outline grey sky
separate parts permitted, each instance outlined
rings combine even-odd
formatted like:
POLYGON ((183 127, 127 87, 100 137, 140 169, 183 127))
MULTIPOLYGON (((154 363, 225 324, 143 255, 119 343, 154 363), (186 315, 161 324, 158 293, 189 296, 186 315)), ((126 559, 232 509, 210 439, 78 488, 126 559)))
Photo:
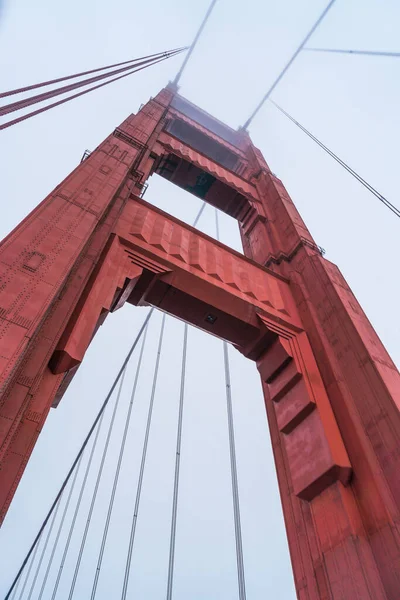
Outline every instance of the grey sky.
MULTIPOLYGON (((249 130, 273 171, 281 178, 318 243, 327 250, 327 258, 338 264, 397 365, 400 361, 398 302, 399 223, 395 217, 270 105, 264 106, 249 130)), ((209 1, 178 0, 145 2, 93 0, 64 2, 13 0, 0 13, 0 51, 1 89, 6 89, 190 43, 209 1)), ((188 383, 184 431, 174 600, 231 600, 237 597, 224 385, 222 343, 191 328, 189 338, 188 383)), ((274 93, 274 98, 398 206, 398 177, 400 60, 303 53, 274 93)), ((242 124, 326 3, 322 0, 294 1, 220 0, 181 82, 181 94, 234 127, 242 124)), ((92 149, 120 122, 172 79, 182 60, 178 57, 0 133, 3 203, 0 236, 4 236, 77 165, 85 148, 92 149)), ((57 410, 52 411, 0 534, 1 563, 0 594, 4 594, 102 400, 146 311, 128 306, 110 317, 100 330, 76 379, 57 410)), ((231 349, 233 393, 248 600, 274 599, 293 600, 295 595, 261 391, 255 367, 231 349)), ((167 328, 132 568, 130 598, 157 600, 165 595, 183 323, 168 319, 167 328)), ((115 511, 97 597, 101 599, 118 597, 128 535, 127 521, 132 507, 160 318, 157 313, 152 324, 115 511)), ((395 0, 338 0, 310 45, 398 51, 400 4, 395 0)), ((114 437, 75 598, 85 598, 91 585, 117 442, 114 437)), ((201 201, 155 176, 144 198, 188 222, 194 219, 201 201)), ((221 241, 239 249, 236 222, 221 216, 221 241)), ((57 598, 64 599, 79 541, 73 540, 57 598)), ((136 357, 128 374, 117 430, 121 432, 136 357)), ((214 214, 209 206, 198 226, 214 237, 214 214)))

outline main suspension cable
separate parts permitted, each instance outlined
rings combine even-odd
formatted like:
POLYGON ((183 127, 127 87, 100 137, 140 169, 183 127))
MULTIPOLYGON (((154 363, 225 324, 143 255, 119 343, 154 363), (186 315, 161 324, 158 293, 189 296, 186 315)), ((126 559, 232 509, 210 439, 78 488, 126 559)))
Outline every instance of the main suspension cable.
POLYGON ((184 323, 184 332, 182 354, 181 377, 178 421, 176 445, 176 453, 173 498, 170 539, 169 562, 168 570, 167 593, 167 600, 172 600, 173 582, 175 556, 176 534, 177 514, 179 487, 180 465, 182 434, 185 388, 187 352, 188 330, 188 324, 184 323))
POLYGON ((218 0, 212 0, 212 1, 202 22, 198 30, 192 43, 189 48, 189 50, 183 62, 181 67, 176 76, 173 83, 176 85, 178 85, 180 78, 189 59, 193 51, 208 20, 217 1, 218 0))
MULTIPOLYGON (((159 52, 154 54, 145 56, 114 64, 70 75, 42 82, 39 83, 0 93, 0 98, 8 96, 14 95, 35 89, 55 84, 64 81, 80 77, 101 71, 118 67, 132 63, 136 63, 142 60, 160 57, 166 53, 164 52, 159 52)), ((182 51, 188 48, 186 47, 175 49, 182 51)))
POLYGON ((346 49, 336 49, 320 48, 306 47, 302 50, 315 52, 336 53, 343 54, 362 55, 388 57, 396 57, 396 58, 400 57, 400 52, 371 51, 346 49))
MULTIPOLYGON (((133 548, 135 537, 137 519, 139 510, 142 487, 147 454, 148 443, 152 419, 153 409, 158 377, 165 325, 166 315, 164 312, 162 319, 158 345, 157 355, 153 378, 151 396, 148 411, 145 435, 142 451, 141 461, 134 508, 132 519, 131 529, 129 542, 126 561, 124 578, 121 599, 126 600, 130 574, 133 548)), ((91 594, 91 600, 95 597, 91 594)))
MULTIPOLYGON (((143 337, 132 390, 127 415, 125 421, 125 425, 121 442, 116 470, 115 472, 112 490, 109 503, 107 515, 103 531, 102 539, 92 590, 91 597, 94 598, 96 594, 99 577, 110 524, 120 472, 122 462, 124 455, 126 441, 131 419, 133 405, 136 393, 143 357, 148 330, 148 325, 146 328, 143 337)), ((71 585, 69 600, 72 598, 72 593, 73 589, 71 585)))
POLYGON ((390 202, 379 192, 371 185, 366 181, 348 165, 326 146, 308 130, 303 126, 293 117, 275 102, 270 98, 270 102, 282 113, 288 118, 308 136, 314 141, 328 154, 356 179, 381 202, 398 217, 400 217, 400 210, 390 202))
POLYGON ((164 53, 156 59, 152 58, 114 70, 109 72, 98 75, 76 82, 45 92, 26 98, 17 101, 0 107, 0 116, 2 116, 10 113, 47 100, 59 95, 61 95, 92 83, 106 79, 135 68, 136 69, 144 64, 149 66, 161 58, 168 58, 177 54, 180 50, 173 50, 164 53))
MULTIPOLYGON (((235 442, 232 401, 230 371, 228 344, 224 339, 223 344, 225 379, 226 396, 228 423, 229 446, 230 454, 231 478, 233 503, 235 534, 236 553, 238 584, 239 600, 246 600, 245 573, 243 551, 242 534, 240 512, 239 491, 235 442)), ((215 220, 217 241, 220 241, 220 236, 218 210, 215 208, 215 220)))
POLYGON ((114 380, 108 393, 100 409, 93 422, 91 427, 60 488, 43 522, 14 579, 4 600, 8 600, 23 570, 36 546, 38 541, 62 494, 76 468, 91 437, 104 411, 107 406, 118 383, 152 315, 154 307, 148 313, 118 373, 114 380))
POLYGON ((26 114, 10 121, 8 121, 0 125, 0 130, 2 130, 49 110, 83 95, 84 95, 130 75, 154 65, 171 57, 166 58, 161 58, 147 65, 129 71, 119 76, 80 92, 51 104, 26 114))
POLYGON ((262 107, 273 91, 282 79, 304 47, 313 34, 319 26, 327 14, 334 4, 335 0, 331 0, 327 6, 308 33, 278 76, 275 80, 253 112, 250 116, 245 123, 243 127, 246 130, 256 115, 262 107))

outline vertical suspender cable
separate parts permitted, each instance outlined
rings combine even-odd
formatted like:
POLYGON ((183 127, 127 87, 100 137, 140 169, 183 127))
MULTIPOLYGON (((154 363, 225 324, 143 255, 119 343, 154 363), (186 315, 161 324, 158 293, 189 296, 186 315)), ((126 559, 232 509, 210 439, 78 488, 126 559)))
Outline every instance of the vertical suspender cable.
MULTIPOLYGON (((124 455, 126 441, 131 419, 133 405, 136 393, 137 386, 140 373, 148 329, 147 325, 146 327, 142 341, 140 353, 137 365, 135 377, 132 389, 130 401, 126 418, 123 436, 121 441, 119 455, 115 474, 113 484, 107 515, 104 527, 102 540, 92 590, 91 597, 95 598, 103 557, 114 503, 116 491, 119 479, 121 466, 124 455)), ((71 585, 69 600, 72 596, 73 589, 71 585)))
POLYGON ((203 213, 206 206, 206 202, 204 201, 194 221, 192 225, 192 227, 196 227, 200 218, 203 213))
POLYGON ((177 512, 179 485, 180 463, 181 450, 182 432, 185 386, 186 367, 187 353, 188 325, 185 322, 184 329, 181 375, 180 395, 178 419, 176 450, 175 470, 172 513, 171 524, 169 560, 167 591, 167 600, 172 600, 174 565, 175 552, 176 532, 177 512))
MULTIPOLYGON (((171 523, 169 562, 167 588, 167 600, 172 600, 175 554, 177 514, 179 487, 180 464, 182 433, 183 416, 185 387, 187 350, 188 326, 186 322, 184 328, 183 348, 182 353, 181 382, 178 419, 175 468, 174 481, 173 501, 171 523)), ((196 226, 206 206, 206 202, 203 202, 200 210, 192 226, 196 226)))
MULTIPOLYGON (((223 341, 225 376, 226 398, 227 404, 228 426, 231 472, 234 517, 236 549, 237 569, 238 580, 239 600, 246 600, 245 576, 241 525, 239 495, 235 443, 231 389, 230 371, 228 345, 226 341, 223 341)), ((220 239, 218 212, 215 208, 215 219, 217 239, 220 239)))
MULTIPOLYGON (((22 572, 20 576, 18 579, 14 588, 14 590, 11 597, 11 600, 15 600, 17 592, 19 588, 20 584, 22 580, 22 572)), ((33 555, 31 558, 31 563, 33 560, 33 555)))
POLYGON ((157 383, 163 339, 166 316, 164 312, 162 319, 157 355, 153 379, 151 397, 148 412, 145 436, 143 445, 141 462, 137 489, 134 510, 132 520, 130 538, 128 548, 121 599, 126 600, 129 581, 133 547, 135 536, 136 526, 139 508, 144 472, 146 461, 148 443, 152 417, 154 401, 157 383))
MULTIPOLYGON (((88 533, 97 497, 99 486, 102 476, 105 460, 108 453, 109 444, 113 430, 117 411, 121 395, 124 379, 125 377, 127 364, 126 363, 122 374, 116 400, 108 429, 107 435, 104 446, 100 464, 97 473, 96 481, 93 491, 90 505, 86 520, 84 531, 82 535, 81 543, 75 567, 70 593, 70 597, 72 597, 73 592, 80 567, 82 557, 85 547, 88 533)), ((52 600, 54 600, 56 589, 54 588, 52 600)))
POLYGON ((37 544, 34 552, 31 559, 30 563, 24 582, 22 589, 19 596, 19 600, 21 600, 23 596, 27 583, 29 579, 30 575, 38 550, 40 543, 40 539, 37 544))
MULTIPOLYGON (((90 471, 94 455, 96 449, 104 415, 104 412, 98 426, 85 472, 76 506, 75 509, 73 518, 71 523, 67 540, 58 572, 52 595, 52 600, 56 597, 57 592, 60 580, 68 552, 71 539, 81 504, 82 499, 86 486, 87 481, 90 471)), ((118 404, 121 393, 123 383, 125 374, 125 370, 121 378, 116 401, 116 405, 118 404)), ((114 412, 116 410, 114 406, 114 412)))
POLYGON ((40 591, 39 595, 37 600, 41 600, 42 598, 54 557, 58 544, 61 533, 68 510, 75 485, 82 461, 82 454, 78 461, 77 467, 75 471, 71 486, 59 526, 52 550, 40 591))
POLYGON ((41 536, 58 502, 72 475, 75 471, 85 449, 108 404, 115 389, 146 327, 154 310, 153 307, 148 313, 132 345, 127 354, 119 371, 116 376, 106 397, 90 428, 88 433, 79 450, 49 510, 36 536, 23 561, 18 571, 13 580, 4 600, 9 600, 12 593, 15 587, 41 536))
MULTIPOLYGON (((22 578, 23 573, 22 571, 16 583, 11 599, 11 600, 15 600, 16 599, 16 595, 23 578, 23 576, 22 578)), ((32 565, 35 559, 35 557, 34 552, 31 556, 30 561, 28 567, 28 572, 25 579, 27 581, 28 577, 29 579, 29 574, 32 567, 32 565)), ((20 595, 19 598, 21 597, 20 595)))
POLYGON ((60 507, 61 501, 62 496, 58 502, 53 515, 49 529, 41 555, 39 561, 31 587, 29 593, 27 600, 30 600, 39 574, 41 567, 47 548, 52 532, 58 512, 60 507))
POLYGON ((230 374, 228 348, 228 343, 223 341, 225 373, 227 407, 230 455, 233 500, 235 531, 236 547, 237 569, 238 574, 239 600, 246 600, 245 578, 241 526, 239 496, 238 486, 237 467, 235 445, 231 391, 230 374))

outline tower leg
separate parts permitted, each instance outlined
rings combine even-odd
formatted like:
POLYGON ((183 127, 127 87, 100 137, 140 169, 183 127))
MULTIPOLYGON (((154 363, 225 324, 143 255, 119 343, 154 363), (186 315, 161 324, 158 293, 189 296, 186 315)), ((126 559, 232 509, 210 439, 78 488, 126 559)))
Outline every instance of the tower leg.
MULTIPOLYGON (((0 245, 0 524, 4 517, 43 423, 51 406, 57 399, 57 394, 80 361, 90 339, 82 340, 82 347, 77 349, 78 360, 72 361, 64 368, 49 368, 50 361, 60 341, 79 314, 79 305, 92 274, 100 262, 122 208, 132 193, 138 193, 138 185, 148 177, 152 164, 149 158, 150 148, 158 136, 163 124, 163 116, 171 99, 171 93, 164 89, 137 114, 129 117, 40 204, 0 245)), ((100 315, 94 313, 85 317, 95 318, 93 329, 99 322, 100 315)))
POLYGON ((400 383, 398 372, 338 268, 323 258, 283 185, 268 169, 259 156, 253 158, 260 172, 257 184, 264 205, 250 228, 242 228, 245 252, 252 258, 287 277, 306 332, 353 469, 352 479, 346 488, 338 481, 310 500, 301 499, 294 488, 292 459, 287 450, 287 435, 279 425, 279 415, 268 384, 264 383, 265 399, 297 592, 300 599, 374 599, 397 600, 400 596, 400 383))

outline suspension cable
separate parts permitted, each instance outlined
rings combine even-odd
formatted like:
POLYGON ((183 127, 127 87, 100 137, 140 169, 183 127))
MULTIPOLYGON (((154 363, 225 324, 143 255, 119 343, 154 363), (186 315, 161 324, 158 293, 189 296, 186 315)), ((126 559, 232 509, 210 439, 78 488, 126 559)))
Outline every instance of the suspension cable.
POLYGON ((186 367, 187 355, 188 325, 186 322, 184 325, 184 331, 182 355, 181 378, 179 406, 176 446, 176 452, 172 511, 170 539, 169 562, 167 588, 167 600, 172 600, 173 580, 175 556, 176 534, 177 514, 179 487, 180 463, 181 452, 182 432, 183 417, 185 390, 186 367))
POLYGON ((84 95, 130 75, 154 65, 171 57, 166 58, 161 58, 149 64, 136 69, 136 68, 115 78, 102 83, 63 99, 51 104, 26 114, 10 121, 8 121, 0 125, 0 130, 2 130, 49 110, 83 95, 84 95))
MULTIPOLYGON (((187 352, 188 324, 185 322, 182 353, 181 380, 178 419, 175 466, 173 499, 171 520, 170 543, 167 588, 167 600, 172 599, 175 558, 176 534, 177 514, 179 490, 180 468, 183 417, 185 390, 187 352)), ((196 226, 206 206, 206 202, 203 202, 199 212, 192 226, 196 226)))
MULTIPOLYGON (((84 531, 82 535, 81 543, 73 578, 73 586, 75 586, 76 579, 78 575, 82 557, 85 547, 93 513, 97 498, 98 491, 103 472, 105 462, 108 452, 109 444, 114 427, 115 419, 120 400, 124 380, 126 372, 126 367, 121 376, 119 388, 108 429, 107 435, 103 449, 102 456, 98 470, 95 485, 93 491, 90 505, 86 520, 84 531)), ((55 589, 51 600, 54 600, 56 588, 55 589)))
MULTIPOLYGON (((23 573, 21 573, 21 575, 18 580, 13 592, 11 599, 11 600, 15 600, 17 592, 22 581, 23 577, 22 578, 23 573)), ((35 551, 31 556, 28 568, 28 573, 25 578, 26 582, 29 577, 30 572, 31 568, 36 556, 35 551)), ((21 596, 19 596, 20 600, 21 596)))
POLYGON ((314 141, 328 154, 343 167, 381 202, 398 217, 400 217, 400 210, 390 202, 379 192, 371 185, 366 181, 332 151, 294 118, 275 102, 270 98, 270 102, 282 113, 288 118, 308 136, 314 141))
POLYGON ((181 67, 176 76, 173 83, 176 85, 178 85, 180 78, 189 59, 193 51, 208 20, 217 1, 218 0, 212 0, 212 1, 202 22, 198 30, 186 56, 181 67))
POLYGON ((398 52, 371 51, 360 50, 338 49, 316 48, 310 47, 306 47, 302 50, 316 52, 336 53, 343 54, 364 55, 375 56, 396 57, 400 57, 400 53, 398 52))
MULTIPOLYGON (((227 405, 228 427, 230 456, 231 476, 233 503, 235 533, 236 553, 238 584, 239 600, 246 600, 245 574, 244 565, 242 536, 240 512, 239 492, 235 443, 232 400, 228 344, 224 339, 223 345, 225 376, 226 399, 227 405)), ((215 208, 215 220, 217 240, 220 241, 220 236, 218 210, 215 208)))
MULTIPOLYGON (((10 113, 47 100, 59 95, 72 91, 76 89, 102 80, 138 67, 154 63, 157 59, 151 58, 134 64, 135 65, 130 64, 127 66, 105 73, 98 75, 76 82, 45 92, 5 105, 0 107, 0 116, 2 116, 10 113)), ((157 58, 168 58, 177 54, 180 50, 173 50, 165 52, 157 58)))
POLYGON ((36 558, 40 543, 40 538, 32 555, 29 567, 27 571, 23 586, 20 593, 19 598, 19 600, 21 600, 23 596, 27 583, 29 579, 32 568, 36 558))
POLYGON ((109 391, 91 427, 60 488, 36 536, 15 577, 4 600, 8 600, 24 568, 36 546, 39 539, 59 500, 69 480, 74 472, 91 437, 120 379, 152 315, 154 308, 152 308, 147 315, 117 375, 113 382, 109 391))
MULTIPOLYGON (((21 93, 42 87, 44 87, 68 80, 84 76, 104 70, 118 67, 132 63, 136 63, 139 61, 147 59, 156 58, 162 56, 166 52, 159 52, 154 54, 145 56, 114 64, 105 66, 100 68, 97 68, 82 72, 39 83, 8 91, 0 93, 0 98, 21 93)), ((179 50, 184 50, 188 48, 186 47, 176 49, 179 50)))
MULTIPOLYGON (((188 325, 185 322, 182 362, 181 389, 180 396, 177 438, 176 465, 175 466, 173 503, 171 523, 170 546, 167 591, 167 600, 172 598, 174 564, 176 533, 177 510, 179 483, 180 454, 182 430, 184 393, 186 362, 188 325)), ((139 483, 141 488, 140 476, 139 481, 133 518, 129 545, 128 549, 123 589, 121 598, 125 600, 128 587, 136 525, 137 515, 140 499, 139 483)), ((206 207, 206 202, 204 201, 191 227, 195 228, 206 207)), ((142 465, 144 465, 147 448, 147 441, 145 441, 142 454, 142 465)), ((151 401, 148 416, 148 429, 151 422, 151 414, 152 410, 151 401)), ((152 401, 155 389, 156 379, 156 370, 155 372, 155 382, 153 381, 152 401)), ((162 343, 161 334, 159 344, 162 343)), ((158 370, 157 364, 155 369, 158 370)))
MULTIPOLYGON (((114 477, 113 485, 106 519, 103 531, 102 541, 97 563, 96 571, 91 594, 92 598, 95 597, 104 554, 110 522, 113 509, 116 491, 119 479, 120 471, 125 449, 126 441, 131 419, 133 405, 139 378, 148 330, 148 325, 146 328, 143 337, 133 385, 127 415, 125 421, 125 425, 121 442, 117 465, 114 477)), ((71 586, 69 600, 72 598, 73 587, 71 586)))
POLYGON ((236 552, 239 595, 240 600, 246 600, 245 576, 241 527, 240 509, 238 483, 236 453, 235 448, 234 426, 233 421, 233 412, 231 392, 230 371, 229 363, 228 346, 227 342, 223 341, 226 390, 227 409, 230 453, 231 470, 233 501, 235 530, 236 552))
MULTIPOLYGON (((19 586, 22 580, 22 575, 18 580, 11 597, 11 600, 15 600, 17 592, 19 588, 19 586)), ((33 554, 31 557, 31 562, 33 562, 34 558, 33 554)))
MULTIPOLYGON (((147 326, 144 334, 139 358, 126 421, 123 436, 120 447, 120 451, 111 495, 101 544, 91 596, 91 600, 96 596, 99 577, 108 533, 110 521, 114 503, 116 490, 118 483, 120 470, 124 452, 127 435, 131 418, 131 414, 140 372, 147 333, 147 326)), ((155 383, 153 381, 153 388, 148 417, 148 431, 146 428, 146 433, 142 456, 141 475, 139 478, 136 501, 135 513, 133 519, 137 518, 143 477, 146 458, 149 433, 151 422, 154 399, 155 387, 158 374, 158 366, 156 362, 155 383)), ((194 221, 192 227, 196 226, 206 206, 204 201, 194 221)), ((136 520, 131 535, 129 569, 133 547, 136 525, 136 520)), ((163 320, 160 344, 162 344, 162 339, 164 324, 163 320)), ((73 591, 72 585, 68 600, 71 600, 73 591)), ((125 572, 127 589, 129 577, 125 572)))
POLYGON ((246 130, 256 115, 265 103, 273 91, 282 79, 304 47, 313 34, 317 29, 327 14, 334 4, 335 0, 331 0, 325 9, 301 43, 288 62, 275 80, 253 112, 244 124, 243 129, 246 130))
MULTIPOLYGON (((142 450, 142 454, 135 503, 132 518, 130 537, 126 561, 125 571, 121 599, 126 600, 130 574, 133 546, 135 538, 136 526, 140 502, 147 452, 149 436, 151 426, 154 402, 157 384, 164 332, 166 316, 164 312, 162 319, 161 328, 159 338, 156 362, 154 371, 151 395, 148 411, 145 436, 142 450)), ((94 598, 92 593, 91 600, 94 598)))
POLYGON ((204 201, 194 221, 192 225, 192 227, 196 227, 196 224, 197 226, 199 220, 203 213, 206 206, 206 202, 204 201))
MULTIPOLYGON (((86 486, 97 444, 105 413, 103 412, 97 428, 96 435, 92 447, 82 483, 78 499, 76 505, 73 518, 70 527, 68 536, 54 586, 51 600, 55 599, 59 584, 67 555, 72 535, 74 530, 77 517, 81 504, 82 499, 86 486)), ((121 377, 118 391, 110 426, 112 428, 113 421, 119 401, 126 370, 125 369, 121 377)), ((80 553, 81 555, 81 548, 80 553)))
POLYGON ((67 514, 79 471, 82 463, 82 454, 79 458, 70 489, 61 519, 53 545, 52 551, 47 566, 45 574, 40 591, 38 596, 38 600, 42 599, 43 594, 47 581, 53 561, 65 520, 67 514))
MULTIPOLYGON (((54 526, 60 506, 62 497, 61 497, 57 504, 56 508, 55 508, 51 522, 41 554, 32 583, 27 600, 31 599, 41 567, 47 548, 54 526)), ((38 547, 38 543, 36 547, 38 547)))

